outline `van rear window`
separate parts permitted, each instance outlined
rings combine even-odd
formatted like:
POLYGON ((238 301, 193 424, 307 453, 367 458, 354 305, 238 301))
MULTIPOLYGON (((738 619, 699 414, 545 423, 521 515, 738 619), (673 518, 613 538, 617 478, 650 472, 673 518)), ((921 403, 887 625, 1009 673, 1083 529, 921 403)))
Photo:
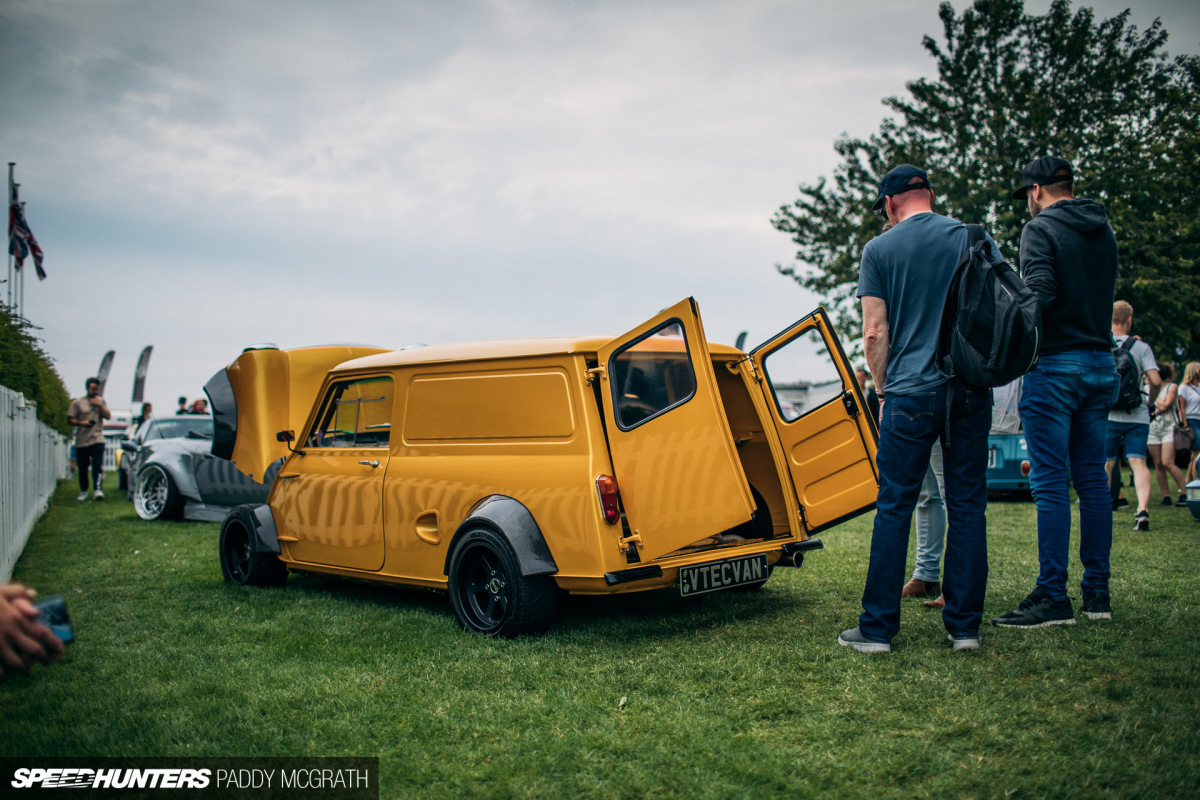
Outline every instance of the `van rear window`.
POLYGON ((610 360, 610 378, 618 426, 623 430, 628 430, 690 399, 696 392, 696 378, 689 356, 682 325, 677 319, 666 323, 616 352, 610 360))

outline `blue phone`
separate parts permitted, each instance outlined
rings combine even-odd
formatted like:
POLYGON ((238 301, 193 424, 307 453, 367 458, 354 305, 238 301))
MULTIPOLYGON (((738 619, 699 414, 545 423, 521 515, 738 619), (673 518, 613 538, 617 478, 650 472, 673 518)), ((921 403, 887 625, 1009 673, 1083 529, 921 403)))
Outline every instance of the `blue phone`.
POLYGON ((37 621, 51 630, 65 645, 74 641, 75 637, 64 599, 61 595, 56 595, 33 604, 40 613, 37 621))

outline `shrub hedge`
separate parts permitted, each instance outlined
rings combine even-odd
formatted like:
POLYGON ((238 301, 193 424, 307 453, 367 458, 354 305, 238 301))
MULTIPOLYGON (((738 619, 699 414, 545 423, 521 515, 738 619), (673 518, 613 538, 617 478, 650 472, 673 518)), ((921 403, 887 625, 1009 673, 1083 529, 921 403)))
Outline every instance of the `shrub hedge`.
POLYGON ((11 309, 0 303, 0 384, 13 391, 20 392, 28 399, 37 402, 37 417, 48 426, 66 435, 70 435, 70 427, 66 420, 70 397, 48 354, 39 345, 39 341, 32 332, 39 329, 28 321, 14 314, 11 309))

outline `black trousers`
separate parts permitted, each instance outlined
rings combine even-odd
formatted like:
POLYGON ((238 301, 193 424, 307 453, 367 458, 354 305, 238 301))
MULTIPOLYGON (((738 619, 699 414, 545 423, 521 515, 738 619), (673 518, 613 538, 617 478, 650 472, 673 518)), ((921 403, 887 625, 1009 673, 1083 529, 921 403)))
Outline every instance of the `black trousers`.
POLYGON ((88 470, 90 464, 95 488, 100 489, 103 476, 103 460, 105 448, 105 443, 100 443, 84 447, 76 446, 76 458, 80 488, 85 492, 89 489, 88 470))

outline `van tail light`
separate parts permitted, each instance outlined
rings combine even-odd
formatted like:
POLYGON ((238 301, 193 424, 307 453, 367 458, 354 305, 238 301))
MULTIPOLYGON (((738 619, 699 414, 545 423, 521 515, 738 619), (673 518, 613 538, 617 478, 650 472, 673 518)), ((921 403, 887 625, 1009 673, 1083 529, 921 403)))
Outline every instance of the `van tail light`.
POLYGON ((1020 469, 1022 475, 1027 477, 1030 473, 1030 462, 1027 460, 1021 462, 1020 469))
POLYGON ((620 521, 619 494, 616 479, 608 475, 601 475, 596 480, 597 489, 606 524, 615 525, 620 521))

